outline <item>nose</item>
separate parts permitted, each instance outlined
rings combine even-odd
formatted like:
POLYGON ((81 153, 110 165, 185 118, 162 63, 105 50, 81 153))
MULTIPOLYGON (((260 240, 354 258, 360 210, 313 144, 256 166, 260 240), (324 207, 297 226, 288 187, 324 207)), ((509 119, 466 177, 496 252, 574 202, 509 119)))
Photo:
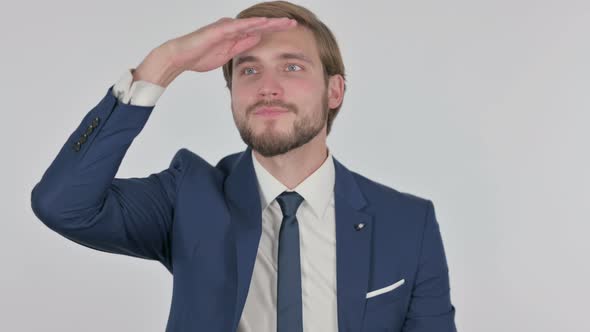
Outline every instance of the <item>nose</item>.
POLYGON ((259 85, 258 93, 259 97, 268 98, 278 98, 282 97, 283 93, 283 89, 279 81, 276 77, 274 77, 272 73, 264 73, 259 81, 260 87, 259 85))

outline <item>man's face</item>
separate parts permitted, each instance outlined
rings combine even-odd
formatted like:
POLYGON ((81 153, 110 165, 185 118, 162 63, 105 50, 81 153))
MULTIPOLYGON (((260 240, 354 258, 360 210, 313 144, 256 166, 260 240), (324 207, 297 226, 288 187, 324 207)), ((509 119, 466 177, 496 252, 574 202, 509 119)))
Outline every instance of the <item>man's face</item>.
POLYGON ((245 143, 262 155, 268 157, 282 154, 305 144, 321 133, 325 133, 328 111, 328 90, 325 83, 323 69, 313 34, 306 27, 298 26, 286 31, 267 33, 263 34, 261 41, 254 47, 234 57, 232 75, 232 100, 231 105, 233 117, 240 134, 245 143))

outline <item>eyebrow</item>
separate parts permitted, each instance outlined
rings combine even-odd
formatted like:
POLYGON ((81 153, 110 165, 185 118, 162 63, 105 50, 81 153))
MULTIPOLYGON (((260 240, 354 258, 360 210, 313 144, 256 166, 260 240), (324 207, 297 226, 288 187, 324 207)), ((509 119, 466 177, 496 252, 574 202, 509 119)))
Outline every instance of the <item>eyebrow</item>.
MULTIPOLYGON (((302 53, 296 53, 298 52, 294 53, 282 53, 277 56, 276 59, 280 59, 284 60, 295 59, 300 60, 306 62, 311 65, 313 65, 314 64, 312 60, 302 53)), ((235 62, 234 68, 235 67, 237 67, 242 64, 248 62, 260 62, 260 58, 257 57, 252 55, 246 55, 244 56, 238 57, 238 58, 235 62)))

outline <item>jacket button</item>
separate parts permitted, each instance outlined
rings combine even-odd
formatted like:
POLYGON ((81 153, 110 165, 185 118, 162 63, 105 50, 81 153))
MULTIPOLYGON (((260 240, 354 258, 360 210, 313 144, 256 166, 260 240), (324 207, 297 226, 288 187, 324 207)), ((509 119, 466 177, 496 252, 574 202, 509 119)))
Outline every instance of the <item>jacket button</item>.
POLYGON ((81 146, 81 144, 79 141, 75 143, 73 147, 75 151, 79 151, 81 146))
POLYGON ((80 138, 78 142, 82 143, 82 144, 86 142, 87 141, 87 137, 89 137, 84 133, 80 138))
POLYGON ((89 135, 93 132, 94 127, 92 126, 93 125, 89 126, 84 134, 89 135))
POLYGON ((100 121, 100 119, 101 118, 97 117, 93 119, 91 126, 95 128, 97 127, 100 121))

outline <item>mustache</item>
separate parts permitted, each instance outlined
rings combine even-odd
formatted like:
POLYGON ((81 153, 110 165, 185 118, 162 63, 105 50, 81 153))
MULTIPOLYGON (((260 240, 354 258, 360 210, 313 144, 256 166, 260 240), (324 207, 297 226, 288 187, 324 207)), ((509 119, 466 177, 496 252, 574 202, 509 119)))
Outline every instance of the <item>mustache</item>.
POLYGON ((259 107, 280 107, 286 109, 291 112, 298 113, 297 107, 294 105, 290 103, 286 103, 280 100, 261 100, 252 105, 247 108, 246 113, 247 114, 249 114, 259 107))

